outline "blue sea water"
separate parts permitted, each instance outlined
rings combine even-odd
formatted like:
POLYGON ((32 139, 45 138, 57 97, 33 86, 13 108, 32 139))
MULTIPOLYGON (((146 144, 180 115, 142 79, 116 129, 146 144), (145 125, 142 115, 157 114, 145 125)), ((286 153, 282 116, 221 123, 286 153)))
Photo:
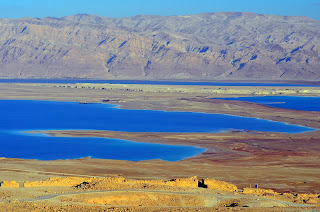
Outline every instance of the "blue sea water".
POLYGON ((291 133, 296 133, 313 130, 309 128, 264 120, 225 115, 184 112, 168 112, 162 111, 117 109, 114 105, 98 104, 82 104, 71 102, 32 101, 26 100, 0 100, 0 157, 4 157, 45 160, 68 159, 86 157, 90 156, 94 158, 127 160, 136 161, 154 159, 161 159, 169 161, 176 161, 199 154, 205 150, 200 148, 188 146, 167 145, 142 143, 117 139, 95 138, 78 138, 52 137, 40 134, 30 134, 22 133, 23 131, 40 130, 66 130, 71 129, 86 130, 103 130, 137 132, 216 132, 228 130, 240 130, 273 131, 291 133))
POLYGON ((141 80, 100 80, 78 79, 0 79, 0 83, 57 83, 62 84, 66 83, 70 84, 81 83, 97 83, 120 84, 140 84, 163 85, 190 85, 213 86, 256 86, 260 87, 273 86, 281 86, 281 87, 285 86, 312 87, 320 87, 320 82, 316 83, 317 84, 311 83, 289 83, 291 82, 285 83, 267 83, 251 82, 253 83, 245 82, 212 82, 190 81, 163 81, 141 80))
POLYGON ((244 101, 257 103, 274 107, 282 108, 299 110, 312 111, 320 111, 320 97, 316 97, 284 96, 262 96, 258 97, 246 97, 224 98, 216 98, 219 99, 229 100, 244 101))

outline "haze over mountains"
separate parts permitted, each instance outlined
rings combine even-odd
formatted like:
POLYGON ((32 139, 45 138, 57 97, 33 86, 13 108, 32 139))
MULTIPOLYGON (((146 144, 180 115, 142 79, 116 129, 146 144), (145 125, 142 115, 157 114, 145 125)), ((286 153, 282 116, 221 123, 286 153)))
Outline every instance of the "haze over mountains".
POLYGON ((109 18, 92 15, 78 15, 59 18, 46 18, 0 19, 0 78, 89 78, 112 79, 159 79, 224 80, 320 80, 320 21, 305 17, 298 17, 263 15, 251 13, 211 13, 186 16, 139 16, 124 18, 109 18))

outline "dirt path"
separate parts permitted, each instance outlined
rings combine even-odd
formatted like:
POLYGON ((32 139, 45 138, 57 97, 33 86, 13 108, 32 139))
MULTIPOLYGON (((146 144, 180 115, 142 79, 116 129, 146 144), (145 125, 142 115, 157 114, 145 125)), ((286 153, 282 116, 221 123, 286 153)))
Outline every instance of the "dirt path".
MULTIPOLYGON (((248 207, 253 207, 259 205, 262 207, 276 207, 274 206, 282 207, 286 206, 287 207, 314 207, 306 204, 301 204, 293 203, 285 201, 275 200, 262 197, 243 195, 237 195, 214 193, 216 194, 209 193, 187 192, 172 192, 157 190, 146 191, 146 190, 131 189, 127 190, 114 190, 94 191, 72 192, 71 193, 55 194, 41 196, 36 198, 28 199, 22 199, 18 201, 25 202, 31 202, 51 200, 58 201, 60 197, 68 197, 73 196, 75 197, 79 195, 87 195, 85 194, 94 195, 99 194, 101 197, 101 194, 117 194, 125 192, 126 193, 130 192, 148 194, 155 194, 178 195, 182 195, 195 196, 200 197, 206 200, 205 207, 212 207, 217 206, 220 202, 228 200, 239 200, 248 204, 248 207)), ((9 202, 7 201, 0 201, 3 202, 9 202)))

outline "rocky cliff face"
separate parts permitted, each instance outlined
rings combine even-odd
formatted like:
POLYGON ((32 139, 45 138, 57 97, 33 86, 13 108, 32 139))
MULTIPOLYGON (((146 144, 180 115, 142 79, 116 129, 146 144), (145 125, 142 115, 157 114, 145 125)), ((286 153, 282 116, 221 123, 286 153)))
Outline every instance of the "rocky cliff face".
POLYGON ((0 77, 19 78, 68 78, 139 79, 204 79, 209 80, 236 79, 249 80, 253 79, 262 80, 320 80, 320 21, 305 17, 296 17, 261 15, 250 13, 211 13, 198 15, 165 17, 157 16, 138 16, 126 18, 109 18, 90 15, 80 15, 58 18, 46 18, 0 19, 0 77))

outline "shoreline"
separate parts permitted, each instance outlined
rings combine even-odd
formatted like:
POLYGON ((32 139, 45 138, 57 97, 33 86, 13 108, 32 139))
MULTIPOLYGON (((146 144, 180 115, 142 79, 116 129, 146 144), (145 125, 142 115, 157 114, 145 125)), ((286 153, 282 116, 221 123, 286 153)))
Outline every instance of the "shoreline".
MULTIPOLYGON (((180 138, 189 137, 197 137, 228 138, 239 137, 243 138, 248 137, 260 138, 267 137, 272 137, 278 139, 287 138, 288 135, 293 136, 299 138, 314 136, 320 136, 320 130, 310 131, 299 133, 292 134, 277 132, 265 132, 248 130, 242 131, 229 131, 212 133, 210 132, 144 132, 129 132, 121 131, 99 130, 38 130, 34 131, 27 131, 23 133, 41 133, 49 136, 56 137, 86 137, 109 138, 113 138, 126 140, 134 142, 145 143, 154 143, 159 144, 172 145, 191 146, 199 148, 206 149, 204 152, 194 156, 200 159, 203 159, 201 155, 210 153, 214 152, 215 150, 210 143, 207 142, 198 144, 195 142, 190 142, 189 139, 172 140, 171 137, 179 136, 180 138), (139 140, 128 140, 131 136, 139 140), (149 137, 156 137, 156 139, 149 140, 149 137), (142 136, 146 136, 146 138, 140 137, 142 136)), ((187 158, 182 160, 187 160, 192 157, 187 158)))
MULTIPOLYGON (((182 161, 194 158, 201 159, 208 159, 204 156, 207 154, 212 154, 215 152, 215 148, 207 144, 202 144, 190 143, 185 141, 170 143, 172 141, 165 141, 161 140, 151 141, 147 139, 146 140, 139 138, 139 140, 134 140, 127 136, 124 140, 120 134, 132 134, 157 135, 157 137, 174 135, 187 136, 194 136, 192 135, 203 136, 201 135, 216 137, 228 137, 253 135, 273 136, 283 137, 300 135, 302 137, 310 134, 315 135, 320 135, 320 130, 316 129, 309 131, 302 132, 296 133, 272 132, 267 132, 248 130, 230 130, 219 132, 132 132, 122 131, 100 130, 68 130, 37 130, 25 131, 21 133, 28 134, 40 134, 51 137, 55 137, 90 138, 105 138, 118 139, 132 142, 145 143, 152 143, 165 145, 169 145, 190 146, 197 148, 204 149, 204 151, 200 153, 193 156, 187 157, 183 159, 175 161, 167 161, 170 162, 175 162, 182 161)), ((92 158, 94 159, 117 160, 121 159, 96 158, 92 158)), ((89 158, 86 156, 77 159, 85 158, 89 158)), ((64 160, 74 160, 72 159, 61 159, 64 160)), ((159 160, 157 159, 148 159, 151 160, 159 160)), ((138 160, 141 161, 149 161, 147 160, 138 160)), ((130 160, 124 160, 127 161, 132 161, 130 160)))
MULTIPOLYGON (((130 139, 122 139, 118 138, 120 140, 131 142, 142 143, 150 144, 154 143, 155 144, 166 145, 181 146, 185 146, 192 147, 203 150, 203 151, 195 155, 183 158, 183 159, 172 161, 170 161, 158 158, 153 159, 139 160, 134 160, 116 159, 102 158, 98 158, 91 156, 85 156, 78 158, 61 159, 61 158, 56 159, 52 160, 31 159, 15 158, 9 158, 12 159, 35 160, 45 161, 66 160, 72 160, 90 158, 94 159, 109 160, 117 160, 130 161, 134 161, 138 162, 140 161, 161 160, 171 162, 176 162, 199 156, 209 150, 200 146, 180 144, 173 144, 158 142, 152 142, 152 143, 145 141, 138 141, 130 139)), ((70 137, 75 138, 79 137, 86 138, 104 138, 108 139, 109 137, 105 137, 93 136, 95 137, 87 136, 74 136, 71 134, 66 133, 66 134, 63 132, 75 132, 77 135, 77 132, 83 133, 102 132, 128 133, 124 131, 119 131, 97 130, 33 130, 31 131, 21 131, 20 133, 33 136, 33 134, 39 134, 50 137, 66 137, 64 138, 70 137), (58 133, 61 132, 63 133, 58 133)), ((162 134, 171 134, 166 132, 162 134)), ((111 139, 117 139, 117 138, 109 138, 111 139)))
MULTIPOLYGON (((186 136, 196 134, 202 134, 218 136, 227 134, 231 136, 236 135, 240 133, 246 134, 250 133, 259 134, 267 134, 283 136, 284 135, 289 136, 308 133, 311 132, 318 134, 320 133, 319 129, 304 127, 310 130, 299 132, 273 132, 265 131, 243 130, 226 130, 214 132, 139 132, 117 131, 106 130, 84 129, 52 129, 42 130, 44 129, 35 130, 19 131, 19 132, 27 135, 34 134, 41 134, 46 136, 57 137, 77 137, 92 138, 92 136, 85 136, 88 135, 93 135, 93 137, 102 138, 111 138, 103 136, 104 133, 108 134, 108 132, 117 133, 137 133, 158 134, 169 135, 180 134, 186 136), (98 136, 102 134, 102 137, 98 136)), ((197 148, 205 149, 204 151, 198 154, 178 160, 176 161, 182 161, 191 158, 196 157, 202 159, 202 155, 208 152, 212 153, 215 149, 208 149, 208 146, 200 146, 193 143, 192 145, 188 143, 176 143, 174 144, 164 143, 160 140, 152 143, 168 145, 172 145, 191 146, 197 148)), ((132 142, 150 143, 149 141, 139 141, 127 138, 128 139, 119 139, 132 142)), ((89 156, 84 156, 80 158, 60 159, 63 160, 69 160, 85 158, 89 156)), ((112 105, 110 106, 119 109, 121 105, 112 105)), ((184 111, 174 111, 183 113, 186 112, 194 113, 196 112, 184 111)), ((112 160, 114 159, 102 158, 94 158, 92 159, 101 159, 112 160)), ((223 114, 229 116, 240 117, 242 116, 223 114)), ((291 125, 290 124, 282 122, 277 122, 282 124, 291 125)), ((303 127, 305 126, 299 125, 293 125, 303 127)), ((139 110, 137 109, 129 109, 132 110, 139 110)), ((166 112, 171 112, 169 111, 162 110, 166 112)), ((158 160, 156 159, 148 159, 151 160, 158 160)), ((202 113, 209 114, 204 112, 199 112, 202 113)), ((268 121, 273 122, 275 121, 265 120, 268 121)), ((104 104, 102 103, 95 103, 98 104, 104 104)), ((259 117, 254 119, 260 119, 259 117)), ((53 160, 59 160, 59 158, 53 160)), ((130 161, 129 159, 124 161, 130 161)), ((140 161, 145 161, 143 160, 137 160, 140 161)), ((23 159, 22 157, 18 159, 23 159)))
MULTIPOLYGON (((213 114, 223 114, 227 115, 262 119, 307 127, 315 129, 320 129, 320 122, 318 118, 320 112, 312 111, 300 111, 289 109, 277 108, 265 105, 259 105, 255 103, 228 100, 212 99, 216 98, 246 96, 274 96, 278 94, 274 92, 275 88, 254 88, 259 91, 254 94, 249 90, 253 87, 241 87, 234 86, 230 87, 218 86, 197 86, 190 88, 187 86, 174 85, 169 88, 165 85, 135 85, 127 84, 123 85, 115 84, 91 84, 87 83, 75 85, 61 84, 15 84, 7 83, 8 87, 12 86, 16 88, 22 87, 27 90, 28 94, 23 96, 16 96, 16 93, 11 95, 1 95, 0 99, 15 100, 31 100, 58 101, 96 103, 101 103, 111 105, 116 105, 115 107, 121 109, 152 110, 174 112, 195 112, 213 114), (56 90, 56 92, 67 92, 68 96, 64 97, 58 94, 60 96, 46 96, 42 94, 35 94, 39 89, 44 90, 56 90), (167 98, 171 102, 155 101, 158 98, 167 98), (79 89, 90 95, 85 97, 79 93, 79 89), (101 95, 106 92, 108 96, 106 101, 101 95), (141 92, 136 89, 141 87, 148 89, 141 92), (90 97, 91 95, 97 93, 99 96, 90 97), (69 91, 72 97, 68 99, 69 91), (248 114, 248 108, 252 111, 248 114), (179 95, 178 99, 175 95, 179 95), (317 121, 313 121, 316 117, 317 121), (148 97, 144 98, 145 94, 148 97), (80 86, 83 88, 76 88, 80 86), (222 93, 215 93, 218 91, 222 93)), ((320 96, 320 87, 311 89, 301 88, 279 87, 281 95, 290 96, 320 96), (299 90, 303 90, 303 92, 297 93, 299 90), (285 92, 291 92, 290 94, 285 92)), ((0 95, 1 93, 1 87, 6 84, 0 84, 0 95)))
POLYGON ((184 134, 178 133, 129 133, 109 131, 56 131, 48 133, 52 136, 63 134, 64 137, 71 136, 82 137, 101 137, 123 139, 133 139, 138 142, 159 143, 175 145, 197 146, 208 149, 201 154, 178 161, 174 162, 159 160, 130 161, 88 158, 47 161, 15 159, 11 158, 3 159, 7 163, 12 164, 37 164, 38 168, 53 172, 55 164, 74 164, 71 172, 66 170, 65 174, 74 173, 76 167, 80 165, 79 174, 83 175, 83 171, 89 168, 90 171, 84 175, 89 175, 99 176, 99 171, 97 172, 88 167, 92 164, 105 164, 104 167, 108 167, 106 173, 110 174, 109 170, 119 170, 112 173, 135 179, 141 179, 162 178, 199 176, 204 178, 210 176, 224 181, 231 182, 240 187, 248 186, 248 175, 257 177, 257 181, 262 187, 282 192, 305 192, 320 193, 320 185, 317 181, 319 169, 314 169, 320 166, 320 162, 315 158, 319 158, 316 149, 320 149, 320 144, 317 142, 320 137, 320 133, 307 133, 295 135, 293 139, 304 142, 287 143, 288 138, 287 134, 259 133, 254 134, 241 132, 231 133, 188 133, 184 134), (292 180, 296 182, 296 176, 308 176, 308 184, 295 184, 295 188, 287 189, 286 183, 293 184, 292 180), (273 183, 269 183, 263 179, 274 172, 280 172, 274 178, 280 181, 275 188, 273 183), (229 178, 230 170, 236 169, 240 176, 235 178, 232 172, 233 177, 229 178), (149 170, 137 175, 136 171, 145 169, 149 170), (258 142, 259 146, 251 142, 252 139, 258 142), (312 169, 313 177, 308 174, 312 169), (147 173, 152 172, 152 177, 147 173), (296 151, 291 151, 293 147, 296 151), (294 174, 290 172, 294 170, 294 174), (283 174, 287 172, 291 174, 283 174))
MULTIPOLYGON (((320 157, 319 130, 304 133, 294 134, 260 133, 247 133, 241 132, 230 134, 225 132, 217 134, 195 133, 191 134, 167 133, 144 133, 104 132, 104 136, 112 137, 151 143, 161 142, 171 144, 189 144, 193 146, 207 146, 216 150, 215 152, 204 152, 201 157, 197 156, 176 162, 169 162, 158 160, 142 161, 138 162, 87 158, 68 160, 43 161, 14 159, 2 159, 0 166, 0 172, 3 179, 12 180, 28 180, 32 179, 43 180, 50 176, 77 175, 105 176, 118 175, 134 179, 170 179, 178 177, 185 177, 198 176, 202 178, 212 178, 233 183, 240 187, 247 187, 251 184, 258 184, 262 187, 282 192, 320 193, 320 185, 318 181, 320 174, 320 157)), ((20 84, 0 83, 0 99, 14 99, 56 101, 107 103, 116 104, 123 109, 133 109, 199 112, 224 114, 265 119, 320 129, 320 112, 297 111, 284 109, 279 109, 255 104, 227 101, 210 100, 209 98, 220 97, 258 95, 272 95, 284 93, 280 95, 320 96, 320 88, 290 87, 272 87, 264 88, 210 86, 124 85, 77 84, 82 88, 72 88, 70 84, 20 84)), ((85 132, 86 136, 91 133, 85 132)))

